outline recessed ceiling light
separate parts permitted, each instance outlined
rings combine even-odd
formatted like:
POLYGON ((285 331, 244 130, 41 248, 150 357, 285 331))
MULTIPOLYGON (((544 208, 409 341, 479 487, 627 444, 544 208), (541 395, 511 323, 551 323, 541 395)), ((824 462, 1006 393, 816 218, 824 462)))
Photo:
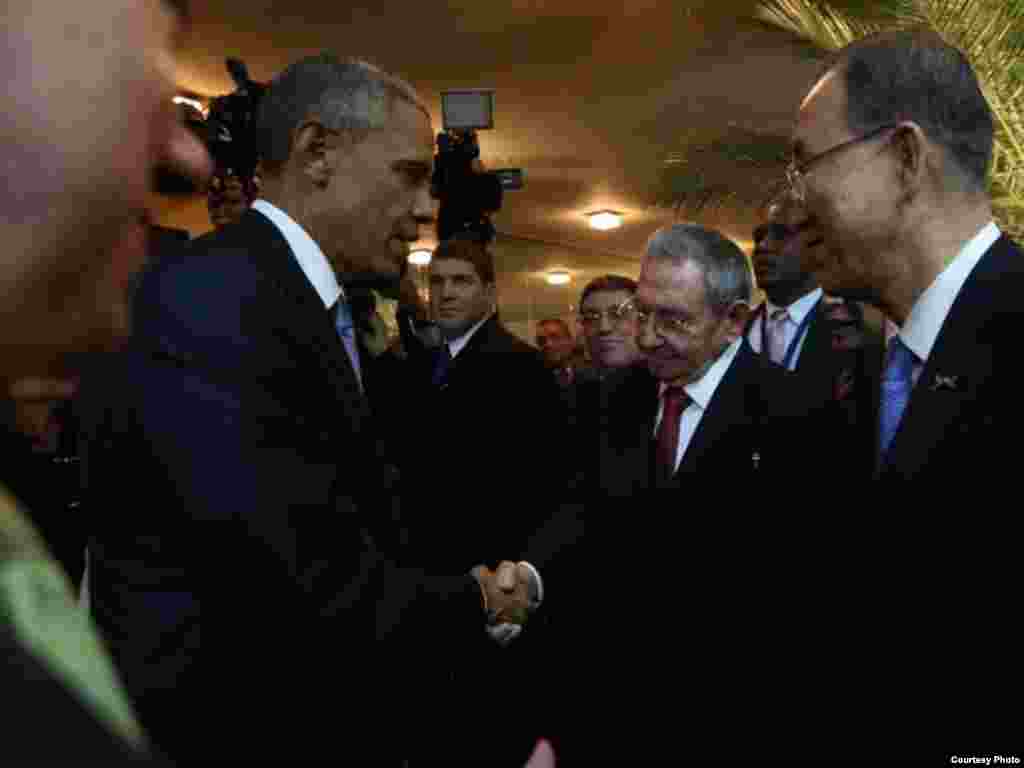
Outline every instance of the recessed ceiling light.
POLYGON ((430 264, 432 256, 432 251, 425 249, 417 249, 410 252, 408 256, 409 263, 418 266, 426 266, 430 264))
POLYGON ((547 282, 551 285, 563 285, 568 284, 571 280, 571 275, 566 270, 553 270, 546 275, 547 282))
POLYGON ((588 214, 589 223, 591 227, 598 230, 605 231, 617 228, 622 225, 622 215, 614 211, 600 211, 588 214))

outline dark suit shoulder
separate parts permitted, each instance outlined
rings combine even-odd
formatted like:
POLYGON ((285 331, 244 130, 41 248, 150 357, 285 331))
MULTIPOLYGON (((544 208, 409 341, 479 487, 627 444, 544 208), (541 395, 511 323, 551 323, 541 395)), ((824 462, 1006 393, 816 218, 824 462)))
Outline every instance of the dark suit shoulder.
POLYGON ((544 366, 540 352, 514 335, 505 328, 495 316, 490 318, 481 329, 483 336, 482 348, 487 350, 488 354, 496 354, 508 357, 515 360, 517 364, 525 362, 530 365, 544 366))
POLYGON ((133 302, 134 331, 136 339, 157 340, 166 345, 194 347, 200 345, 224 346, 223 341, 236 346, 244 341, 254 327, 261 323, 260 316, 268 314, 265 306, 270 286, 255 254, 260 247, 258 228, 235 225, 196 239, 165 255, 144 274, 133 302))

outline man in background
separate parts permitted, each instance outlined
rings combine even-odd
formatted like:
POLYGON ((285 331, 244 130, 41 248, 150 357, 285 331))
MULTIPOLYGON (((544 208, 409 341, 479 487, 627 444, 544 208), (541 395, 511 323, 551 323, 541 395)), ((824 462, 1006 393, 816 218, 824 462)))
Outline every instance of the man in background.
POLYGON ((572 387, 578 378, 591 375, 567 322, 559 318, 548 318, 538 322, 536 329, 536 344, 542 355, 545 364, 551 372, 560 387, 564 390, 572 387))

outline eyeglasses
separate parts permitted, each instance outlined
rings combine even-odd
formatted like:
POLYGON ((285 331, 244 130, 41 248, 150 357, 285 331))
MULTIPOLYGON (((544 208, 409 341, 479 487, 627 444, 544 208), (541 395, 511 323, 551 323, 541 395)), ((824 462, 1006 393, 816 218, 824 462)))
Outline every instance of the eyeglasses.
POLYGON ((661 336, 677 336, 692 335, 695 331, 696 325, 692 319, 671 311, 661 310, 652 310, 643 309, 636 305, 635 300, 630 300, 629 309, 640 328, 645 327, 653 319, 654 333, 661 336))
POLYGON ((801 205, 806 201, 806 178, 812 166, 829 156, 833 156, 843 150, 854 145, 874 138, 898 126, 894 124, 887 124, 873 130, 862 136, 843 142, 824 151, 800 163, 792 159, 786 169, 786 178, 788 185, 788 190, 793 199, 801 205))
POLYGON ((579 313, 579 320, 584 327, 589 330, 600 327, 603 316, 607 318, 612 327, 620 327, 634 318, 635 313, 632 303, 633 299, 627 299, 619 304, 604 310, 584 310, 579 313))

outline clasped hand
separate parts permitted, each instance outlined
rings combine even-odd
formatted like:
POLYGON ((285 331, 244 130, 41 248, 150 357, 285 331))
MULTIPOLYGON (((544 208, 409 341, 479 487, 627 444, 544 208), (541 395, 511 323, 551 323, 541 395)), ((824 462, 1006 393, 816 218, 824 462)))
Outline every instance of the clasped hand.
POLYGON ((504 560, 495 571, 481 565, 474 568, 471 572, 481 587, 489 624, 512 624, 521 625, 525 623, 529 615, 540 604, 540 586, 532 569, 523 563, 514 563, 504 560))

